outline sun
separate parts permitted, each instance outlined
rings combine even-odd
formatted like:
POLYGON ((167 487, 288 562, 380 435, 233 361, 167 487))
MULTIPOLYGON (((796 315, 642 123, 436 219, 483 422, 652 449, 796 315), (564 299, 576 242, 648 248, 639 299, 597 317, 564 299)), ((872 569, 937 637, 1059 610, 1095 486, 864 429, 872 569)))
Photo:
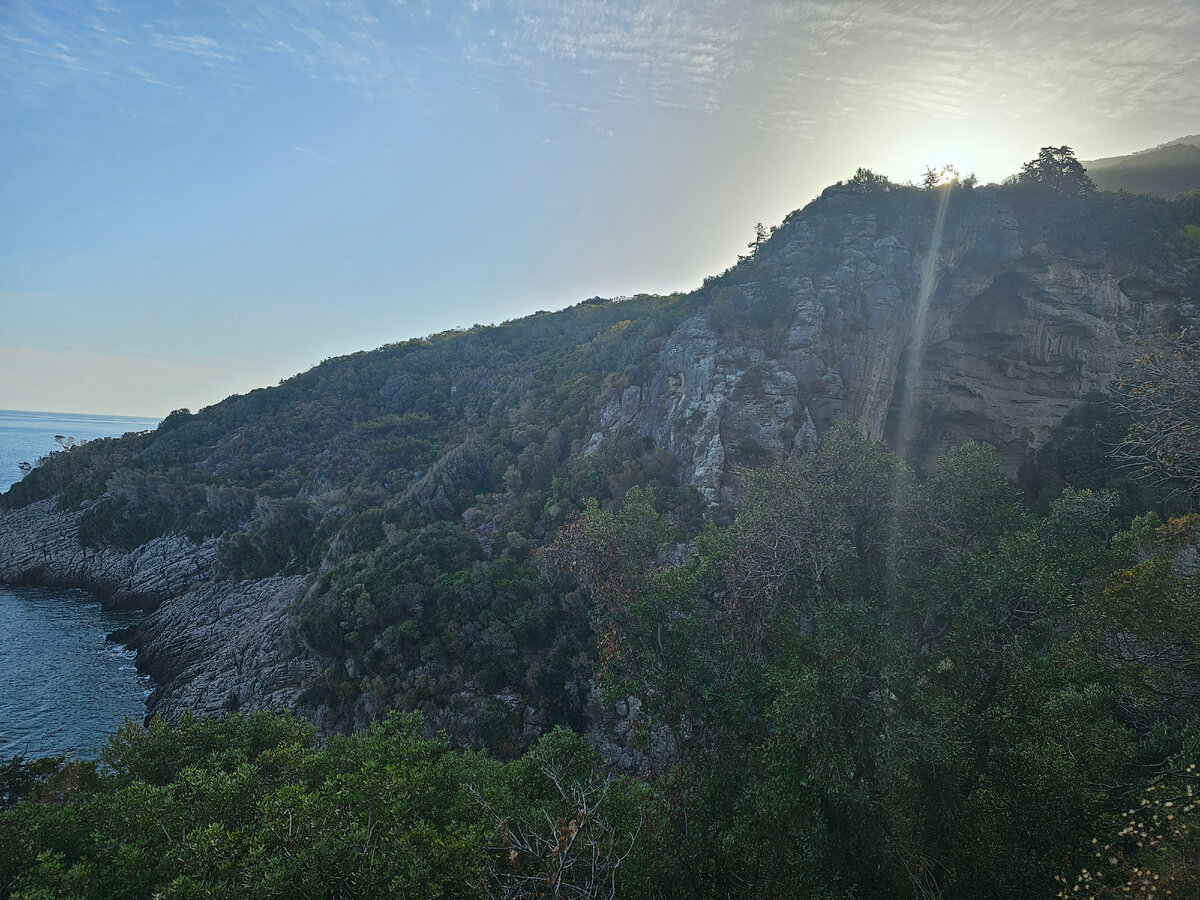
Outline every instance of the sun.
POLYGON ((934 188, 949 185, 959 184, 961 177, 959 169, 955 164, 948 163, 939 167, 926 167, 922 177, 922 186, 926 188, 934 188))
POLYGON ((936 184, 939 186, 956 183, 960 180, 959 170, 954 166, 947 163, 940 171, 936 184))

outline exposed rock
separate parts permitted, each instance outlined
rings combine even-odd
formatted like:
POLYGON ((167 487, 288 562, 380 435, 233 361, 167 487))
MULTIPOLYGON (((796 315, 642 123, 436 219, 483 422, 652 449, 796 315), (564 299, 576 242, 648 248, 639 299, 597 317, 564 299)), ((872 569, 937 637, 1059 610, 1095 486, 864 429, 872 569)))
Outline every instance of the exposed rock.
MULTIPOLYGON (((858 422, 872 438, 887 440, 923 469, 947 448, 973 438, 996 444, 1006 467, 1013 473, 1080 396, 1110 381, 1128 351, 1130 335, 1162 314, 1154 305, 1135 302, 1121 290, 1122 271, 1106 254, 1052 255, 1040 233, 1025 234, 1012 208, 999 201, 980 202, 935 238, 932 211, 886 230, 875 214, 852 215, 836 192, 783 224, 741 290, 751 311, 766 293, 785 294, 779 340, 748 347, 739 333, 721 335, 704 310, 683 321, 666 340, 648 377, 610 397, 599 419, 603 434, 628 425, 674 455, 681 480, 693 484, 710 503, 737 502, 741 468, 813 447, 818 433, 847 418, 858 422)), ((1158 306, 1188 298, 1158 298, 1158 306)))
POLYGON ((131 552, 108 548, 96 550, 83 547, 78 540, 78 513, 59 511, 52 500, 35 503, 20 509, 0 512, 0 583, 82 588, 95 594, 106 608, 133 607, 152 607, 166 598, 176 595, 209 576, 217 557, 215 541, 197 544, 183 536, 174 534, 157 538, 131 552))
POLYGON ((640 699, 632 696, 607 704, 603 702, 599 688, 595 686, 589 699, 589 736, 596 747, 602 761, 613 771, 645 777, 657 777, 666 773, 676 749, 676 742, 668 727, 654 724, 644 716, 640 699))
POLYGON ((173 721, 187 708, 204 715, 251 709, 294 710, 304 681, 320 673, 319 662, 289 640, 288 608, 304 585, 302 577, 280 577, 235 583, 211 583, 165 601, 134 629, 127 642, 138 651, 137 666, 152 677, 156 685, 147 703, 147 715, 159 714, 173 721))
POLYGON ((133 551, 87 549, 78 540, 78 513, 62 512, 49 500, 11 511, 0 511, 0 583, 77 587, 93 592, 106 607, 141 607, 155 609, 144 621, 117 637, 138 650, 137 667, 156 681, 147 709, 173 720, 187 707, 204 714, 257 709, 294 709, 305 679, 321 671, 315 657, 289 639, 287 609, 305 582, 298 577, 236 582, 214 580, 217 549, 213 541, 197 544, 180 535, 162 536, 133 551))

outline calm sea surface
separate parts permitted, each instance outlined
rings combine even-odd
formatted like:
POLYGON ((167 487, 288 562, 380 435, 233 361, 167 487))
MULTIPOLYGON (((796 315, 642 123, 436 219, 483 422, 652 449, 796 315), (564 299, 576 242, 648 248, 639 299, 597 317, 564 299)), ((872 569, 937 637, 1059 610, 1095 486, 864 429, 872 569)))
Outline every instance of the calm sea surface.
POLYGON ((103 613, 98 602, 85 592, 0 587, 0 761, 18 753, 33 756, 63 754, 88 757, 127 716, 141 722, 150 688, 148 679, 136 673, 132 652, 105 639, 110 631, 135 623, 138 613, 103 613))
MULTIPOLYGON (((141 721, 150 687, 147 679, 137 675, 131 652, 105 639, 108 632, 135 623, 138 613, 105 613, 86 592, 0 587, 0 760, 19 753, 28 755, 69 754, 88 757, 127 716, 141 721)), ((29 412, 0 411, 0 493, 20 478, 19 462, 35 460, 58 448, 54 435, 73 436, 80 441, 154 428, 158 420, 29 412)))

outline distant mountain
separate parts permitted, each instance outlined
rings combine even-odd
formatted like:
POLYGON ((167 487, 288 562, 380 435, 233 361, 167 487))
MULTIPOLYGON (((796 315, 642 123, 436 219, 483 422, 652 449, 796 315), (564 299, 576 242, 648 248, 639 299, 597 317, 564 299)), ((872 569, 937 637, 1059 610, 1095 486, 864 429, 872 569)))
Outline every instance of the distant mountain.
POLYGON ((1148 194, 1169 198, 1190 190, 1200 189, 1200 134, 1181 137, 1156 147, 1126 155, 1087 161, 1083 163, 1089 175, 1101 190, 1148 194))

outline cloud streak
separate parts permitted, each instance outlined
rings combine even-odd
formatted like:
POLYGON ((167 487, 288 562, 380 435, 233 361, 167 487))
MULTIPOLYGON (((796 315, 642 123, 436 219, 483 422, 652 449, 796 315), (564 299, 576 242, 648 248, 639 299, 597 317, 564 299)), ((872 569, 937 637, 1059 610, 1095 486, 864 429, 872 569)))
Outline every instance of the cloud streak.
POLYGON ((201 103, 271 92, 281 64, 303 77, 373 99, 427 94, 431 83, 448 84, 477 95, 521 85, 551 108, 600 119, 609 110, 640 104, 707 111, 740 110, 759 128, 804 133, 890 105, 946 119, 986 102, 1003 115, 1062 96, 1093 106, 1099 116, 1127 116, 1174 109, 1181 117, 1200 114, 1193 73, 1200 69, 1200 8, 1191 0, 1157 2, 997 0, 972 4, 943 0, 900 5, 884 0, 765 0, 759 3, 652 1, 637 4, 591 0, 472 0, 434 4, 351 0, 294 3, 198 4, 186 12, 138 20, 111 6, 13 0, 0 11, 0 60, 9 73, 3 92, 27 104, 47 103, 65 94, 91 103, 113 83, 150 89, 168 87, 201 103))

